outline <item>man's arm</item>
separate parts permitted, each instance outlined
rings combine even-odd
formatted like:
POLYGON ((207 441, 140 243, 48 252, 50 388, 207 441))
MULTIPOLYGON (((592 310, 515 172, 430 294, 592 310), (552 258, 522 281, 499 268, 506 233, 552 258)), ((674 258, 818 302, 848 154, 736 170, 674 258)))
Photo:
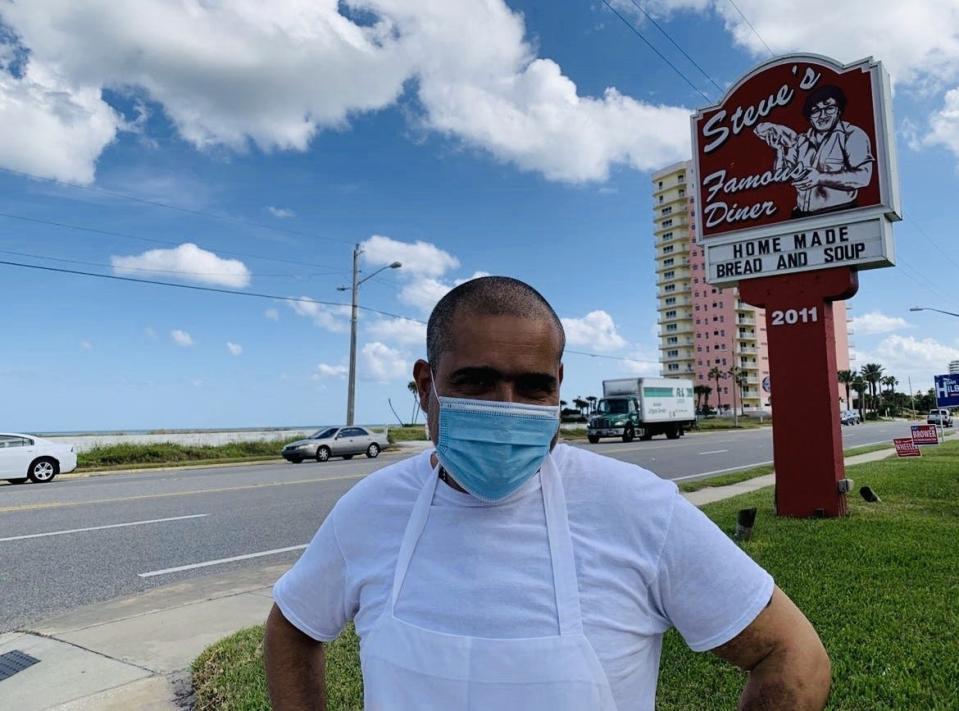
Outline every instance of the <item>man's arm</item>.
POLYGON ((741 697, 739 711, 821 711, 825 705, 831 683, 831 668, 828 656, 815 630, 803 614, 787 596, 776 586, 769 604, 746 629, 729 642, 710 651, 716 655, 748 672, 748 680, 741 697))
POLYGON ((274 604, 267 621, 264 648, 265 665, 269 692, 273 710, 278 711, 326 711, 325 658, 323 645, 300 631, 286 620, 279 608, 274 604))

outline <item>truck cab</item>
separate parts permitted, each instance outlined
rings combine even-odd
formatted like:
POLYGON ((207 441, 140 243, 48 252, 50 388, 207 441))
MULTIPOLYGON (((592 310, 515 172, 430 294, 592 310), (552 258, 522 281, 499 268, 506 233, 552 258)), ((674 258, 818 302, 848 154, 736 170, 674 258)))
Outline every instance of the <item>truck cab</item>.
POLYGON ((639 404, 634 397, 612 397, 601 399, 597 405, 596 414, 591 417, 588 423, 588 442, 593 443, 598 443, 601 437, 620 437, 626 442, 633 441, 640 427, 639 404))

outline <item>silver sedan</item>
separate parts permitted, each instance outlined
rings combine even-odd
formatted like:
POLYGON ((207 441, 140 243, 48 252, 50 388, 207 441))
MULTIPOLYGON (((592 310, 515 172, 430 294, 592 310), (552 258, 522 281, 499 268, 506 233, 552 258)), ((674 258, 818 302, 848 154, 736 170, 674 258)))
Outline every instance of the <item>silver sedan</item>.
POLYGON ((363 427, 352 426, 350 427, 332 427, 317 431, 308 438, 290 443, 283 448, 281 456, 293 463, 299 463, 307 459, 314 459, 320 462, 326 461, 333 457, 341 457, 347 460, 358 454, 364 454, 370 458, 375 458, 388 444, 387 432, 378 433, 363 427))

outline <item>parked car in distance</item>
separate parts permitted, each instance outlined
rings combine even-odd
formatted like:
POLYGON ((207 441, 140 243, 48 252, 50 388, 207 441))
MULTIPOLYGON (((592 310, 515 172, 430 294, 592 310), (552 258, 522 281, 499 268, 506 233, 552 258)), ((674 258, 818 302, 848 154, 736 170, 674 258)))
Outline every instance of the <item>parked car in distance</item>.
POLYGON ((858 413, 853 410, 842 410, 840 413, 840 420, 842 425, 855 425, 860 423, 860 418, 858 413))
POLYGON ((927 424, 932 424, 939 425, 943 427, 953 427, 953 420, 951 412, 945 408, 939 408, 937 409, 931 409, 927 416, 927 424))
POLYGON ((29 480, 35 483, 50 483, 58 474, 72 472, 77 467, 77 458, 75 446, 52 441, 25 434, 11 433, 0 433, 0 480, 5 479, 12 484, 18 484, 29 480))
POLYGON ((352 426, 348 427, 331 427, 315 432, 307 438, 290 443, 283 448, 282 455, 285 459, 293 463, 299 463, 307 459, 314 459, 320 462, 326 461, 333 457, 341 457, 347 460, 358 454, 364 454, 369 458, 375 458, 388 444, 388 436, 386 432, 378 433, 364 427, 352 426))

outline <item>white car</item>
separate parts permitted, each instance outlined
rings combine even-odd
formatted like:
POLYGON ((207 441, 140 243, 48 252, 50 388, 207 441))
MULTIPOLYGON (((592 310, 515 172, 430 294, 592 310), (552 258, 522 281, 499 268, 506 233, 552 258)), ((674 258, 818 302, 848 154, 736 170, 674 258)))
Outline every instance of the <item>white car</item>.
POLYGON ((52 481, 57 474, 71 472, 77 467, 77 456, 75 446, 47 440, 30 435, 11 433, 0 433, 0 480, 5 479, 12 484, 21 483, 28 479, 36 483, 46 483, 52 481))

